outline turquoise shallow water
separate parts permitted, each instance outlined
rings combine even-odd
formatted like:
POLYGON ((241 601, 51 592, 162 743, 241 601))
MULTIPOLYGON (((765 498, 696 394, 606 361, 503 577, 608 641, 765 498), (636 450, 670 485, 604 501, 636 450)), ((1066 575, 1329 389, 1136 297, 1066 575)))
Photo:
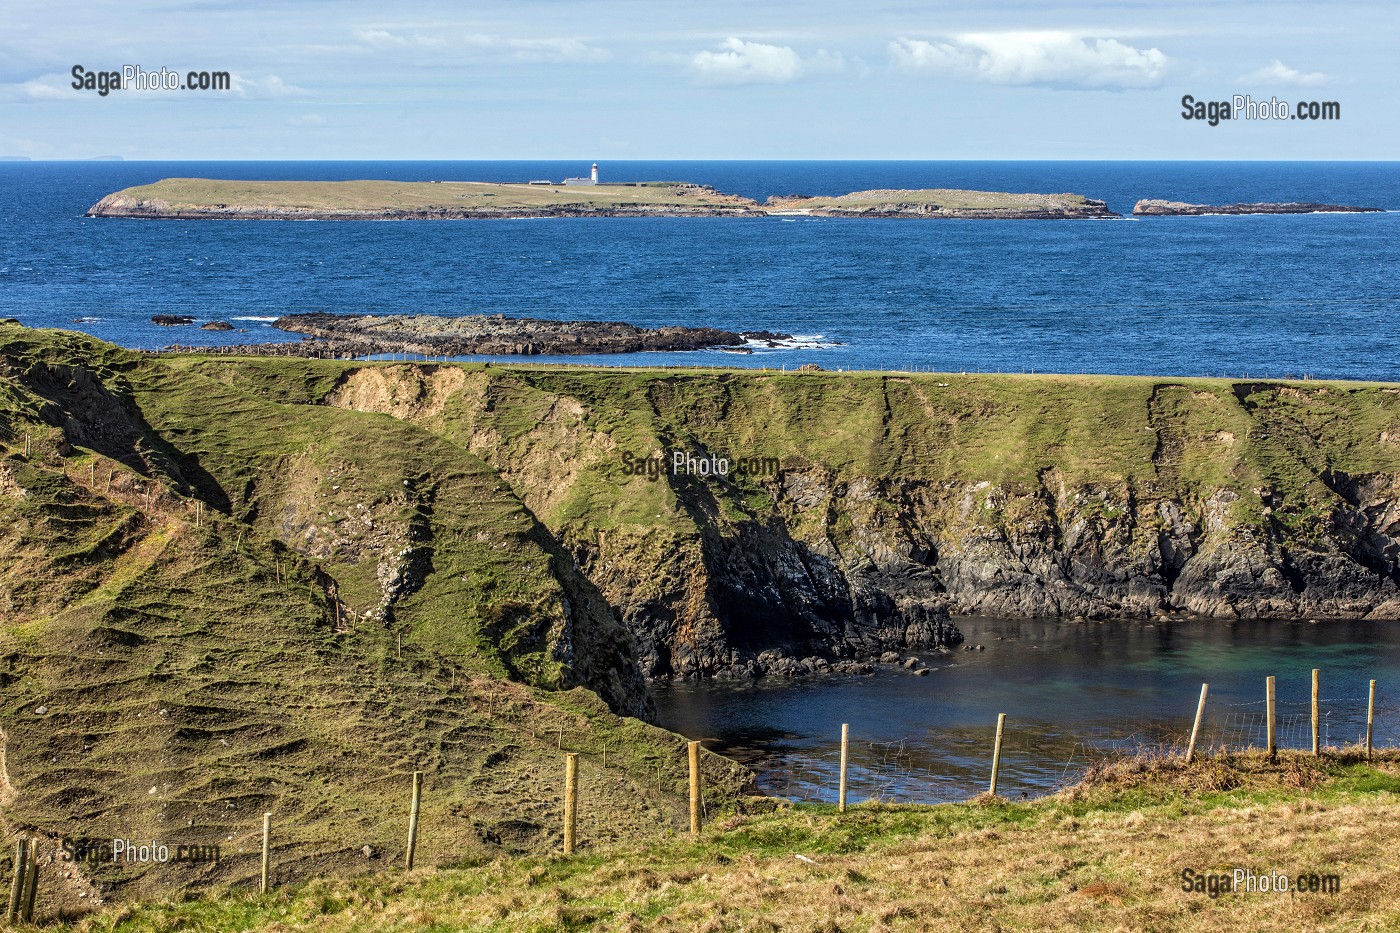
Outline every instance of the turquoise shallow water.
MULTIPOLYGON (((1010 222, 817 219, 575 219, 478 222, 169 222, 83 219, 83 210, 112 190, 169 176, 308 179, 380 178, 518 180, 578 173, 578 163, 0 163, 0 313, 37 325, 76 327, 129 346, 284 340, 265 320, 288 312, 483 312, 768 330, 823 336, 840 347, 740 355, 711 352, 628 357, 627 362, 780 366, 812 361, 835 367, 1178 374, 1287 375, 1399 379, 1400 214, 1169 218, 1079 222, 1010 222), (232 321, 246 333, 221 334, 150 324, 156 312, 232 321)), ((1216 202, 1299 199, 1400 209, 1399 163, 789 162, 603 163, 605 179, 681 178, 748 195, 827 194, 878 187, 948 187, 1085 193, 1126 214, 1140 197, 1216 202)))
POLYGON ((1202 743, 1204 748, 1263 746, 1265 677, 1276 676, 1281 743, 1286 747, 1309 747, 1311 669, 1321 669, 1324 743, 1349 745, 1363 736, 1368 680, 1379 680, 1376 744, 1400 745, 1400 626, 1394 623, 1212 622, 1149 624, 1135 621, 1082 624, 969 619, 958 622, 969 642, 986 650, 922 656, 934 670, 923 678, 887 668, 874 676, 674 685, 656 690, 662 724, 753 764, 766 791, 800 799, 835 800, 840 724, 848 721, 852 732, 852 798, 929 802, 964 799, 986 789, 996 715, 1008 714, 1000 792, 1036 796, 1074 779, 1089 762, 1105 755, 1185 744, 1203 681, 1212 685, 1202 743))

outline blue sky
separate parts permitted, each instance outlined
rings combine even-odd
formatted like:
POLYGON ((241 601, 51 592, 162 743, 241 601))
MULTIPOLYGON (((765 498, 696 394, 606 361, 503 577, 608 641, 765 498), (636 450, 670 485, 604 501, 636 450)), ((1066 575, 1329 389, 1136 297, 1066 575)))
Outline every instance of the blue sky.
POLYGON ((459 3, 250 0, 242 3, 129 0, 74 5, 8 0, 0 8, 0 155, 39 158, 364 159, 1396 159, 1400 130, 1394 39, 1400 34, 1400 4, 1082 2, 1058 7, 1032 2, 811 2, 735 0, 519 0, 459 3), (1182 119, 1180 98, 1186 93, 1209 101, 1246 93, 1257 99, 1340 101, 1341 121, 1208 124, 1182 119), (70 87, 77 63, 88 69, 227 70, 235 86, 228 92, 124 91, 103 97, 70 87))

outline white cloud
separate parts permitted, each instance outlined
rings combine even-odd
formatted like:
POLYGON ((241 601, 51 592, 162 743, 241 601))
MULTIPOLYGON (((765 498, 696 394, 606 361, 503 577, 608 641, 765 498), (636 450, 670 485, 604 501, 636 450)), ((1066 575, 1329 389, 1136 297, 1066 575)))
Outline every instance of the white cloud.
POLYGON ((24 96, 29 99, 42 100, 70 99, 78 94, 71 88, 71 83, 59 86, 48 79, 41 78, 23 82, 20 87, 24 96))
POLYGON ((261 78, 252 78, 233 73, 231 77, 231 91, 241 97, 256 99, 265 99, 308 96, 311 92, 304 88, 289 84, 277 75, 267 75, 261 78))
POLYGON ((506 46, 513 50, 513 57, 522 61, 552 61, 585 63, 606 61, 611 55, 607 50, 589 45, 577 39, 564 38, 562 39, 514 39, 506 41, 506 46))
POLYGON ((353 32, 354 38, 363 45, 378 50, 458 50, 465 48, 493 52, 525 62, 601 62, 611 58, 608 50, 591 45, 577 38, 509 38, 488 34, 455 32, 446 30, 429 33, 392 31, 384 28, 360 28, 353 32))
POLYGON ((1287 66, 1275 59, 1270 65, 1242 77, 1240 81, 1257 84, 1305 86, 1317 86, 1327 83, 1327 74, 1320 72, 1305 73, 1287 66))
POLYGON ((934 42, 902 38, 889 44, 891 60, 897 68, 912 72, 944 73, 997 84, 1029 86, 1104 88, 1139 88, 1160 86, 1167 69, 1169 58, 1157 48, 1138 48, 1111 38, 1097 38, 1060 31, 965 33, 934 42))
POLYGON ((690 57, 690 68, 703 82, 720 84, 788 83, 808 74, 841 70, 845 63, 841 55, 823 50, 805 58, 790 47, 746 41, 732 36, 719 45, 720 51, 700 51, 690 57))

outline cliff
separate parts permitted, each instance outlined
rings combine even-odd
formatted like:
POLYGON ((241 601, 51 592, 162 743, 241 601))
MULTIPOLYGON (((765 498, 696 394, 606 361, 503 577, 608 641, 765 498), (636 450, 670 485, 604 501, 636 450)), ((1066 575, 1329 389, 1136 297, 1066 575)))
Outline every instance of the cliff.
POLYGON ((638 639, 643 669, 650 676, 753 673, 769 668, 764 651, 844 657, 957 642, 947 614, 1063 617, 1149 616, 1389 618, 1400 616, 1396 558, 1400 551, 1400 388, 1384 385, 1106 377, 717 372, 708 374, 358 367, 346 370, 325 403, 408 418, 486 458, 579 563, 638 639), (721 479, 672 472, 674 451, 758 468, 721 479))
MULTIPOLYGON (((630 635, 570 557, 481 459, 405 421, 321 406, 275 403, 227 382, 80 336, 0 323, 0 827, 41 839, 47 853, 63 838, 219 846, 218 862, 46 865, 39 914, 78 910, 113 895, 256 882, 262 812, 275 812, 275 879, 280 882, 401 863, 410 772, 425 773, 423 865, 557 846, 562 751, 583 753, 592 796, 583 831, 600 840, 658 836, 685 826, 685 742, 642 721, 650 708, 630 635)), ((706 782, 718 800, 744 789, 747 773, 728 761, 705 755, 706 782)), ((271 359, 264 376, 329 390, 335 373, 282 369, 271 359)))
MULTIPOLYGON (((941 650, 958 644, 956 615, 1181 618, 1400 618, 1400 385, 1099 377, 575 369, 141 355, 79 335, 0 322, 0 714, 5 743, 0 814, 9 826, 46 835, 230 838, 231 855, 204 877, 149 866, 99 877, 103 884, 135 887, 248 879, 256 874, 255 830, 265 809, 290 814, 283 875, 370 867, 361 851, 395 852, 405 775, 427 770, 434 835, 424 860, 556 844, 558 749, 583 750, 613 792, 601 796, 590 833, 645 836, 683 821, 679 740, 624 715, 647 715, 645 678, 855 669, 876 653, 941 650)), ((707 785, 723 796, 743 787, 744 773, 707 757, 707 785)))

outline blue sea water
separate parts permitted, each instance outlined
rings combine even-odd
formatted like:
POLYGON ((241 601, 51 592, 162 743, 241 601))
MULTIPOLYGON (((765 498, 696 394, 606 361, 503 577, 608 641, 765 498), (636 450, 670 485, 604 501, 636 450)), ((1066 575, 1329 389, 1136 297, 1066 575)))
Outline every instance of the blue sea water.
MULTIPOLYGON (((840 346, 739 355, 716 352, 608 357, 607 362, 856 368, 1250 375, 1400 379, 1400 213, 1132 219, 1066 222, 915 221, 800 218, 566 219, 455 222, 194 222, 85 219, 82 212, 107 192, 172 176, 290 179, 521 180, 581 173, 585 163, 492 162, 0 163, 0 313, 37 326, 73 327, 131 347, 283 340, 266 320, 291 312, 487 313, 772 330, 822 337, 840 346), (245 333, 162 328, 149 323, 156 312, 232 321, 245 333)), ((616 162, 602 164, 605 180, 680 179, 756 197, 787 193, 836 194, 865 188, 936 187, 1083 193, 1126 215, 1140 197, 1214 203, 1300 199, 1400 210, 1400 163, 929 162, 616 162)))

